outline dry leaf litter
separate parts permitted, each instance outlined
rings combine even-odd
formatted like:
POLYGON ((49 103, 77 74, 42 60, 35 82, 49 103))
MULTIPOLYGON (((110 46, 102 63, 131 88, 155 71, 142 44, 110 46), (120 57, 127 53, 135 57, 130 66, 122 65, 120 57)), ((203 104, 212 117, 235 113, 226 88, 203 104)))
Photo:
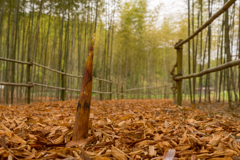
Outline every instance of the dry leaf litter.
POLYGON ((1 142, 0 155, 1 159, 63 159, 67 160, 78 159, 88 160, 86 159, 107 160, 111 159, 126 160, 139 160, 143 159, 162 160, 188 160, 203 159, 220 160, 239 160, 240 154, 240 126, 238 121, 229 115, 219 114, 210 114, 206 111, 202 111, 188 107, 174 105, 171 100, 114 100, 112 101, 92 101, 89 128, 89 135, 88 139, 77 141, 72 141, 73 130, 77 101, 37 103, 29 105, 5 107, 0 105, 0 132, 1 142))

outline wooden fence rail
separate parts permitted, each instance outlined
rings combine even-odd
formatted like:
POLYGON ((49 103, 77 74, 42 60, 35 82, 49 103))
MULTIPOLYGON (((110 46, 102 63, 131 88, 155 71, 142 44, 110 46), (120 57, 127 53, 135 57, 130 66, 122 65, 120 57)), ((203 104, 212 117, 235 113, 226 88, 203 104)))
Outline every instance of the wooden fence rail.
POLYGON ((138 88, 128 89, 124 90, 125 92, 128 91, 140 90, 147 89, 154 89, 161 88, 167 86, 171 86, 169 85, 162 85, 164 86, 154 87, 146 87, 138 88))
POLYGON ((140 98, 140 96, 147 96, 151 99, 153 95, 156 99, 157 96, 161 95, 162 98, 162 94, 164 95, 163 98, 166 99, 170 97, 168 96, 172 93, 174 98, 174 91, 173 93, 167 92, 168 88, 167 87, 172 85, 168 84, 166 85, 161 86, 155 87, 157 86, 153 87, 148 87, 136 88, 128 89, 124 90, 124 94, 125 94, 127 98, 136 98, 137 95, 137 98, 140 98), (159 90, 160 88, 164 88, 164 89, 160 94, 159 90))
POLYGON ((207 74, 214 72, 220 71, 234 66, 239 65, 240 65, 240 59, 237 60, 229 62, 226 63, 215 67, 214 68, 210 68, 205 70, 198 73, 194 73, 189 75, 183 76, 181 76, 174 78, 176 81, 180 80, 193 78, 200 77, 207 74))
POLYGON ((11 62, 13 62, 21 64, 32 65, 32 63, 31 62, 27 62, 18 60, 11 59, 0 57, 0 60, 11 62))

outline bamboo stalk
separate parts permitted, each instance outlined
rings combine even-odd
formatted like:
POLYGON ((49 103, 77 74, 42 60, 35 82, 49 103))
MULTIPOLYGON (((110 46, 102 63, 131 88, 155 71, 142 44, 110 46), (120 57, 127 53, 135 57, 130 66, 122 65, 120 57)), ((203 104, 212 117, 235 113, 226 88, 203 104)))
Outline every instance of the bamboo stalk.
MULTIPOLYGON (((225 16, 225 53, 227 56, 227 62, 228 64, 231 60, 230 59, 230 48, 229 33, 229 22, 228 11, 226 11, 225 16)), ((228 99, 229 108, 232 108, 231 99, 231 83, 230 85, 231 81, 230 83, 229 70, 231 69, 227 68, 225 71, 226 73, 227 83, 228 99)), ((225 3, 228 0, 224 0, 225 3)))

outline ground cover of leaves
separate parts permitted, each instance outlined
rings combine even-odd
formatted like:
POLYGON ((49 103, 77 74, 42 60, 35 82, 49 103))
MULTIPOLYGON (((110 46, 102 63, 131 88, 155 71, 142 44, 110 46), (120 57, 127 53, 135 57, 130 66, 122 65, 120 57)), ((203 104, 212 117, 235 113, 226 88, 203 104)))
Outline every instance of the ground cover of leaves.
POLYGON ((115 100, 111 101, 92 101, 91 108, 89 131, 89 139, 78 141, 71 141, 75 116, 77 101, 36 103, 29 105, 5 107, 7 106, 0 106, 0 134, 1 138, 0 159, 64 159, 68 160, 75 159, 90 159, 103 160, 116 159, 121 160, 134 159, 138 160, 143 159, 161 160, 186 159, 210 159, 214 160, 229 159, 237 160, 240 155, 240 128, 239 121, 229 115, 222 113, 217 113, 197 110, 190 107, 178 106, 174 105, 171 100, 115 100))

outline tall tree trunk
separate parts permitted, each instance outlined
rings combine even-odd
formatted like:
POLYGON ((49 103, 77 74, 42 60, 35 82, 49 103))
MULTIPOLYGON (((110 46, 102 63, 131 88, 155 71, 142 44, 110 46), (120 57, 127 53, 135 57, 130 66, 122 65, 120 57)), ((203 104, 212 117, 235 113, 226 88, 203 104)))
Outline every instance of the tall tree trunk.
MULTIPOLYGON (((12 0, 10 0, 9 5, 10 10, 8 16, 8 25, 7 29, 8 27, 6 42, 7 40, 6 44, 7 42, 7 53, 6 58, 11 58, 10 55, 10 25, 11 27, 10 23, 12 8, 11 6, 12 0)), ((6 66, 5 77, 5 81, 8 82, 9 82, 9 74, 7 73, 10 73, 10 63, 8 62, 6 62, 6 66)), ((5 88, 6 104, 9 104, 9 86, 6 86, 5 88)))
MULTIPOLYGON (((191 74, 191 65, 190 50, 190 40, 188 43, 188 74, 191 74)), ((188 36, 190 36, 190 0, 188 0, 188 36)), ((191 79, 187 80, 189 81, 189 86, 188 90, 189 88, 190 100, 192 104, 192 90, 191 83, 191 79)))
MULTIPOLYGON (((11 41, 10 56, 11 59, 15 59, 16 45, 18 24, 17 22, 18 20, 18 7, 19 3, 18 0, 16 0, 15 3, 15 7, 13 20, 12 31, 11 41)), ((11 68, 11 72, 8 73, 11 73, 11 82, 14 83, 15 73, 15 63, 12 63, 11 68)), ((13 104, 14 92, 14 86, 12 86, 11 89, 11 104, 13 104)))
MULTIPOLYGON (((199 103, 201 103, 201 99, 202 89, 202 77, 200 77, 199 84, 199 103)), ((201 17, 200 15, 201 19, 201 27, 203 23, 202 17, 203 19, 203 14, 202 13, 203 7, 202 0, 199 0, 200 9, 201 17)), ((203 35, 201 31, 200 35, 201 39, 200 37, 200 58, 202 58, 202 48, 203 42, 202 44, 203 35)), ((201 62, 199 65, 199 71, 201 71, 201 62)))
MULTIPOLYGON (((228 13, 228 9, 225 13, 225 52, 227 55, 227 62, 230 62, 231 61, 230 56, 230 49, 229 34, 229 26, 228 13)), ((229 73, 229 69, 230 68, 226 69, 227 83, 228 96, 228 100, 229 108, 232 109, 231 98, 231 91, 230 84, 229 73)), ((227 1, 228 0, 224 0, 225 4, 227 1)))
MULTIPOLYGON (((206 54, 207 46, 209 42, 208 41, 209 31, 208 29, 206 38, 205 42, 205 46, 203 56, 203 63, 200 68, 201 71, 203 71, 205 66, 205 62, 206 54)), ((202 87, 203 80, 202 82, 203 78, 203 76, 201 76, 200 79, 200 85, 199 83, 200 87, 200 103, 201 101, 202 87)), ((203 101, 206 101, 206 84, 205 86, 205 91, 204 89, 205 96, 205 100, 203 101)))
MULTIPOLYGON (((222 32, 221 36, 221 40, 220 53, 220 64, 224 63, 223 62, 223 46, 224 36, 223 38, 224 32, 224 27, 225 21, 224 23, 224 19, 223 17, 222 23, 221 34, 222 32)), ((220 71, 220 75, 219 86, 219 95, 218 102, 222 101, 221 100, 221 90, 222 84, 221 86, 222 82, 223 75, 223 71, 224 70, 220 71)), ((224 93, 224 90, 223 91, 224 93)))
MULTIPOLYGON (((63 33, 64 23, 65 19, 64 21, 65 16, 64 18, 65 14, 65 2, 66 4, 65 0, 63 0, 62 13, 62 17, 61 26, 59 34, 59 52, 58 56, 59 54, 58 61, 58 70, 61 71, 62 65, 63 49, 63 33)), ((61 75, 58 75, 56 83, 59 85, 57 86, 61 86, 61 81, 59 80, 61 75)), ((59 90, 56 90, 56 98, 59 99, 59 90)))
MULTIPOLYGON (((195 41, 193 37, 192 42, 192 53, 193 59, 192 57, 193 61, 192 59, 193 64, 192 62, 193 66, 193 73, 194 73, 196 72, 195 67, 196 69, 195 58, 196 58, 195 55, 195 45, 194 47, 195 41)), ((192 104, 196 105, 195 104, 195 95, 196 87, 195 82, 196 84, 196 78, 193 78, 193 99, 192 104)), ((192 33, 194 33, 194 0, 192 0, 192 33)))
POLYGON ((115 0, 114 1, 114 8, 112 22, 112 33, 111 42, 111 46, 110 61, 110 69, 109 73, 110 77, 110 80, 112 80, 112 75, 113 67, 112 62, 113 64, 113 56, 114 58, 113 53, 113 48, 114 44, 113 46, 114 32, 114 24, 115 20, 114 22, 115 18, 114 19, 115 15, 115 8, 116 10, 115 5, 115 0))
MULTIPOLYGON (((208 44, 208 68, 210 68, 211 56, 211 23, 208 27, 209 33, 208 39, 209 37, 208 44)), ((207 91, 208 95, 208 102, 211 103, 211 91, 210 78, 210 74, 207 74, 207 81, 206 79, 207 83, 207 87, 206 85, 205 88, 208 92, 207 91)), ((208 0, 208 5, 209 19, 212 15, 212 2, 211 4, 210 0, 208 0)))
MULTIPOLYGON (((231 39, 230 44, 231 42, 231 48, 230 46, 231 50, 231 53, 235 52, 233 50, 234 47, 233 44, 234 39, 233 41, 234 37, 234 30, 235 22, 234 24, 235 20, 234 22, 235 10, 235 4, 234 2, 233 9, 231 18, 232 24, 230 25, 230 29, 232 32, 231 39)), ((233 94, 234 92, 235 102, 238 107, 238 96, 236 90, 234 74, 232 66, 230 69, 229 67, 230 71, 230 77, 231 81, 230 82, 232 86, 233 94)), ((230 61, 232 61, 231 54, 230 56, 230 61)))
MULTIPOLYGON (((44 66, 47 66, 47 56, 48 46, 49 36, 51 24, 52 9, 52 4, 51 5, 50 11, 49 15, 48 28, 46 39, 44 54, 45 55, 44 58, 44 63, 43 61, 44 66)), ((42 84, 46 83, 44 82, 46 75, 46 69, 43 69, 43 71, 42 84)), ((43 86, 41 89, 41 98, 43 95, 43 86)), ((52 1, 50 2, 52 3, 52 1)))

